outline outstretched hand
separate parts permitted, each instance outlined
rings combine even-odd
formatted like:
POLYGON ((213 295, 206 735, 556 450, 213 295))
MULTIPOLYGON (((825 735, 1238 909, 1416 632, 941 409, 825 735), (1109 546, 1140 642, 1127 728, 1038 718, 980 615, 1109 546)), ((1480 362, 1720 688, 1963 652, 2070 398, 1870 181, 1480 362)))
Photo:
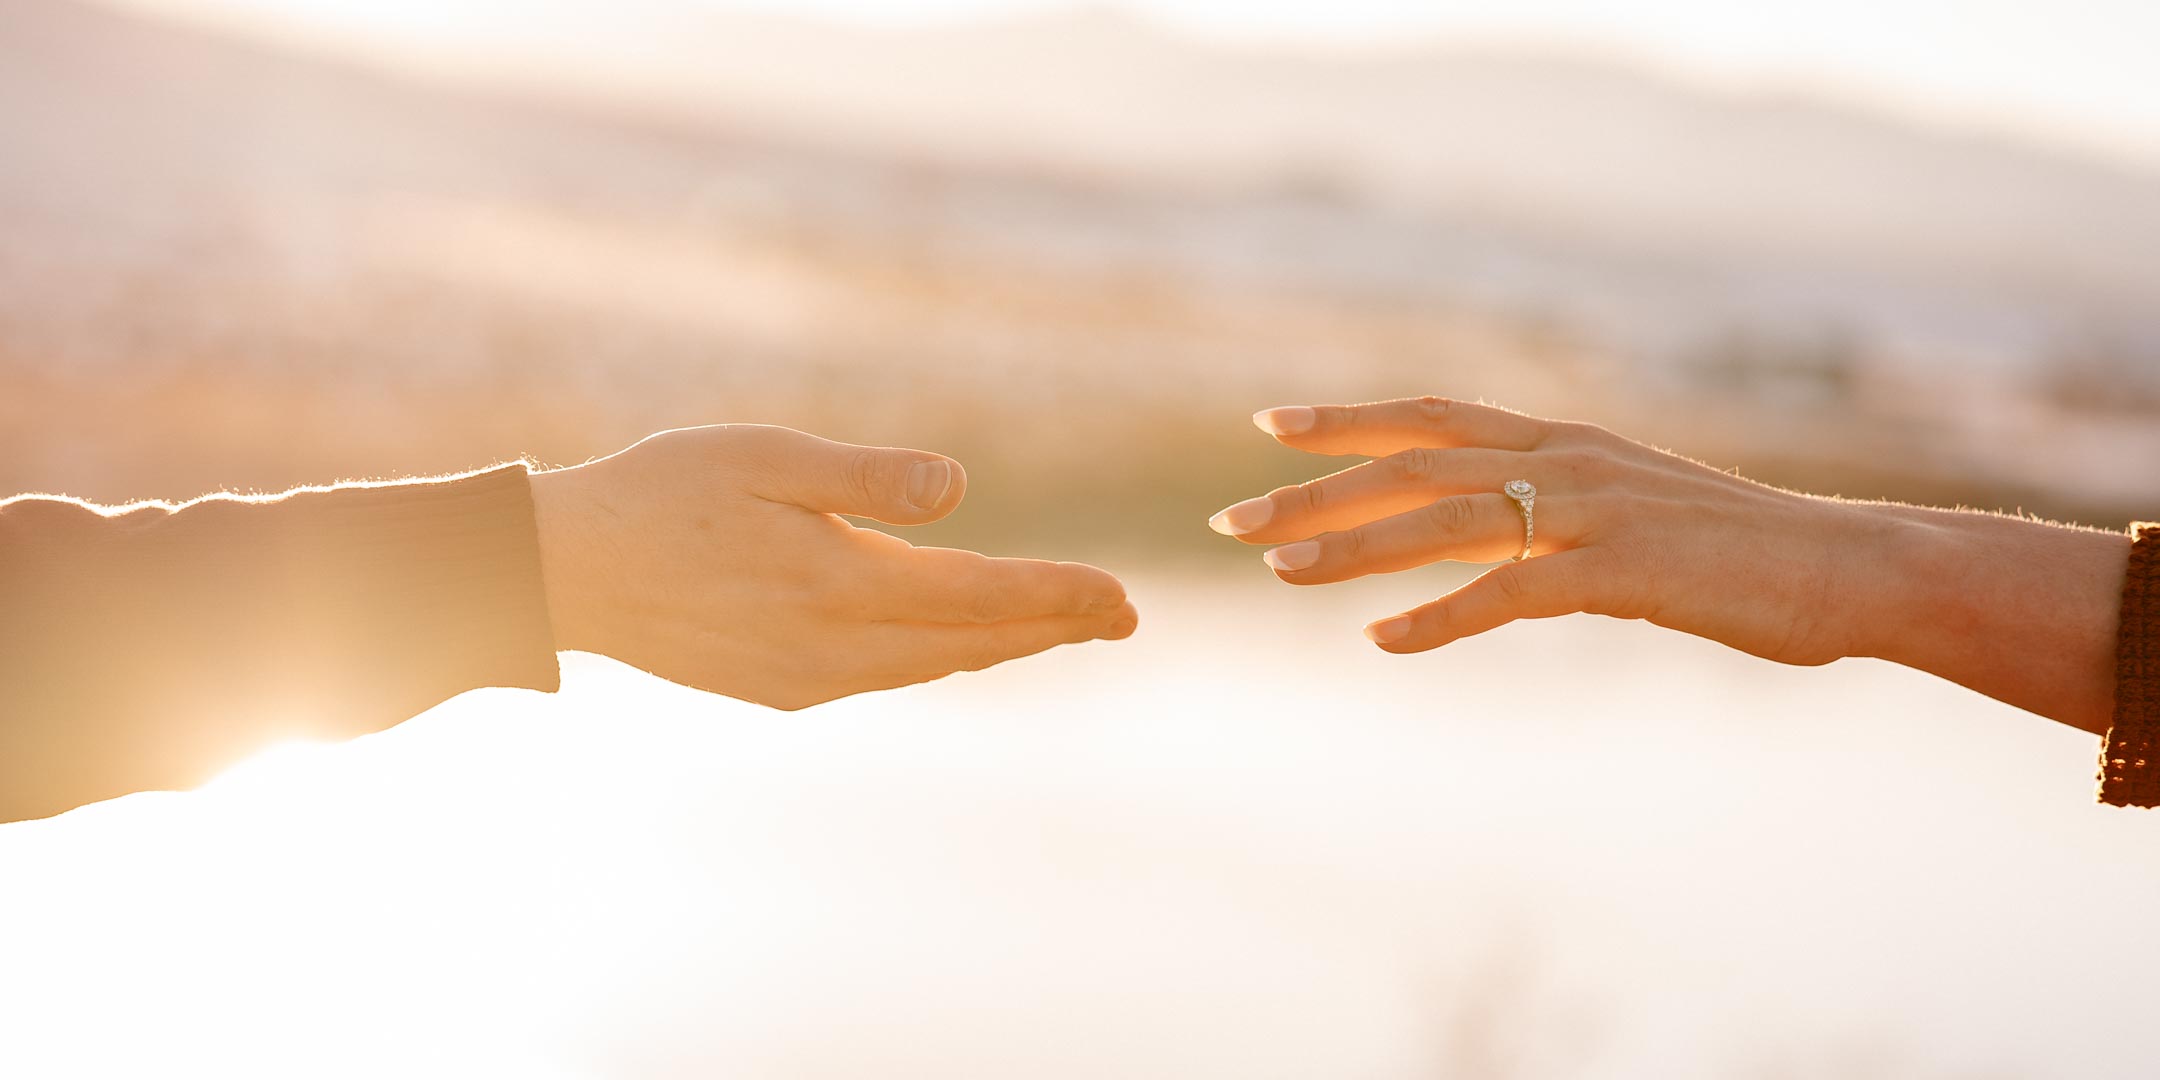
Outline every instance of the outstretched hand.
POLYGON ((1364 405, 1269 409, 1254 420, 1286 445, 1319 454, 1361 454, 1377 460, 1227 508, 1210 521, 1214 528, 1247 543, 1277 545, 1264 556, 1281 580, 1298 585, 1322 584, 1444 561, 1504 563, 1454 593, 1368 626, 1367 637, 1391 652, 1420 652, 1521 619, 1585 612, 1650 620, 1788 663, 1823 663, 1855 650, 1846 621, 1826 615, 1866 600, 1853 568, 1839 553, 1869 548, 1868 535, 1890 527, 1844 504, 1769 488, 1636 443, 1591 425, 1549 421, 1482 404, 1423 397, 1364 405), (1520 562, 1526 533, 1523 513, 1502 488, 1516 479, 1535 485, 1535 544, 1520 562))
POLYGON ((800 708, 851 694, 917 683, 1074 643, 1130 636, 1138 619, 1117 578, 1095 567, 914 546, 887 533, 853 526, 837 515, 866 517, 897 525, 925 524, 946 517, 963 499, 966 476, 956 461, 921 451, 845 445, 777 426, 725 425, 663 432, 605 459, 532 477, 547 594, 559 648, 606 654, 678 683, 784 709, 800 708))
POLYGON ((1368 625, 1367 636, 1390 653, 1421 652, 1522 619, 1586 612, 1653 622, 1790 664, 1818 664, 1848 656, 1879 657, 1940 675, 2005 701, 2094 732, 2105 731, 2112 707, 2116 610, 2129 544, 2127 536, 1996 515, 1824 498, 1770 488, 1584 424, 1541 419, 1482 404, 1428 397, 1352 406, 1287 407, 1262 411, 1253 421, 1285 445, 1318 454, 1370 456, 1375 460, 1233 505, 1211 518, 1212 528, 1250 544, 1273 545, 1263 557, 1282 582, 1314 586, 1441 561, 1498 562, 1522 556, 1526 522, 1504 486, 1523 479, 1536 487, 1534 544, 1525 559, 1503 563, 1446 596, 1368 625))

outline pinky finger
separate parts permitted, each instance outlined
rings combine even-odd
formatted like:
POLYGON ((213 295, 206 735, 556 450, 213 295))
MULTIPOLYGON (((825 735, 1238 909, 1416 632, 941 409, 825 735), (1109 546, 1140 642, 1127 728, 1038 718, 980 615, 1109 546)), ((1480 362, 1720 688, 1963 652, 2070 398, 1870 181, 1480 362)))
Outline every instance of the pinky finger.
POLYGON ((1519 619, 1548 618, 1579 612, 1591 606, 1588 590, 1596 578, 1591 572, 1592 550, 1580 549, 1498 566, 1451 593, 1400 615, 1368 625, 1365 635, 1386 652, 1401 654, 1427 651, 1493 629, 1519 619))

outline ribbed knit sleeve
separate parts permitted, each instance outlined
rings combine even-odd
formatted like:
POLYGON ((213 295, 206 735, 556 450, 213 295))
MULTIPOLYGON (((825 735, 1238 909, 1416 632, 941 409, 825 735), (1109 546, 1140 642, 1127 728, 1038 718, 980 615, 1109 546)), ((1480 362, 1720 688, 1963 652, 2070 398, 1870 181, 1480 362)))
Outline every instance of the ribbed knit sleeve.
POLYGON ((160 505, 107 513, 69 500, 30 498, 0 504, 0 821, 40 817, 133 791, 191 787, 262 746, 284 738, 337 739, 387 728, 469 688, 500 686, 553 690, 558 680, 527 471, 512 466, 443 481, 303 490, 268 500, 214 497, 171 509, 160 505))
POLYGON ((2111 725, 2101 754, 2099 799, 2111 805, 2149 807, 2160 805, 2160 523, 2141 523, 2133 528, 2134 537, 2121 602, 2117 646, 2116 697, 2111 725))

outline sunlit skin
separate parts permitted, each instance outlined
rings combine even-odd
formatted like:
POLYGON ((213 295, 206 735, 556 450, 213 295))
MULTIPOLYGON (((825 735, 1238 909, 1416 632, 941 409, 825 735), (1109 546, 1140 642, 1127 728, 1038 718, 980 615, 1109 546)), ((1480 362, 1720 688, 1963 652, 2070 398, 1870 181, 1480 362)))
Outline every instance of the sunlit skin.
POLYGON ((1256 413, 1255 423, 1288 447, 1323 455, 1361 455, 1376 460, 1231 506, 1210 519, 1215 530, 1270 549, 1263 557, 1282 582, 1316 586, 1443 561, 1500 562, 1521 554, 1525 522, 1502 486, 1519 478, 1535 484, 1535 545, 1529 558, 1501 564, 1453 593, 1368 625, 1366 635, 1389 653, 1419 653, 1520 620, 1585 612, 1652 622, 1784 663, 1814 666, 1845 657, 1878 657, 1933 673, 2017 706, 2094 733, 2106 731, 2113 703, 2116 614, 2131 540, 2123 535, 1989 514, 1841 500, 1779 490, 1627 439, 1593 425, 1536 418, 1492 406, 1430 397, 1348 406, 1289 406, 1256 413))
POLYGON ((1095 567, 914 546, 890 534, 851 525, 841 514, 912 526, 941 520, 962 502, 967 478, 957 461, 922 451, 845 445, 777 426, 727 425, 666 431, 587 465, 535 474, 532 481, 547 598, 559 648, 611 656, 681 684, 790 710, 853 694, 923 682, 1078 642, 1129 637, 1138 619, 1118 579, 1095 567))

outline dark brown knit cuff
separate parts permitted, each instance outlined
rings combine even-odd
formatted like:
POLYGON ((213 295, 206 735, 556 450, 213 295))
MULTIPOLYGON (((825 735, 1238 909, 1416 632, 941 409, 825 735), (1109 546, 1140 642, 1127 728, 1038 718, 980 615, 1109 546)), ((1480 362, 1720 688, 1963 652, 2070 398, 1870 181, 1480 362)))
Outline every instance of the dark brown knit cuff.
POLYGON ((2160 807, 2160 523, 2139 523, 2132 528, 2133 540, 2121 602, 2117 649, 2116 694, 2113 717, 2100 760, 2100 801, 2115 806, 2160 807))

